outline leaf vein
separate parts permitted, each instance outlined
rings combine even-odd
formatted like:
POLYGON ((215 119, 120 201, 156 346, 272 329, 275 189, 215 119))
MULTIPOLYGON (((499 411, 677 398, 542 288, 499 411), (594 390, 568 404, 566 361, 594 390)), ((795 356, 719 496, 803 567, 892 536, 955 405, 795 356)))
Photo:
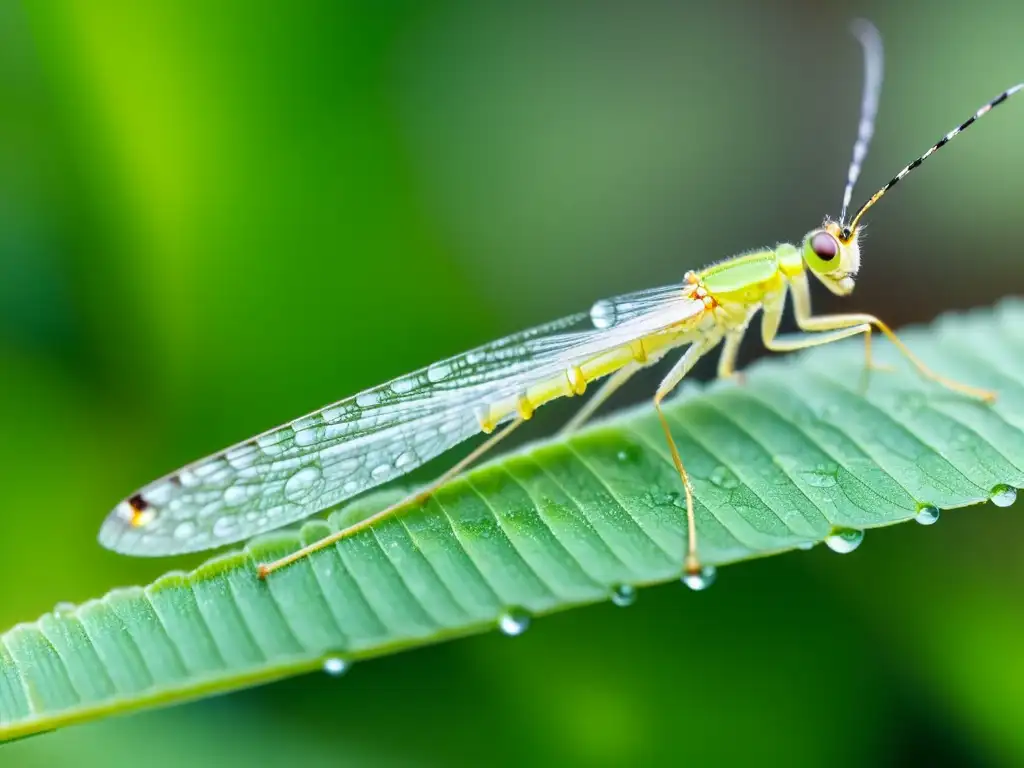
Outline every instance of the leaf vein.
POLYGON ((496 526, 531 576, 541 585, 551 598, 567 599, 565 595, 560 595, 539 573, 527 559, 520 548, 510 536, 497 511, 490 501, 473 483, 472 478, 467 476, 466 482, 478 496, 493 518, 496 526))
MULTIPOLYGON (((481 582, 490 590, 499 604, 508 604, 508 602, 501 594, 498 588, 488 578, 472 553, 463 540, 454 522, 448 509, 440 500, 437 495, 432 497, 445 516, 452 531, 453 539, 465 555, 468 561, 477 572, 480 577, 481 582)), ((466 484, 464 478, 462 483, 466 484)))
MULTIPOLYGON (((930 452, 958 474, 969 484, 980 490, 984 490, 967 477, 962 470, 941 452, 929 443, 919 438, 913 430, 905 423, 886 410, 871 401, 868 397, 861 395, 833 378, 816 370, 808 370, 808 373, 820 381, 828 383, 834 389, 840 391, 857 399, 886 421, 897 428, 915 442, 930 452)), ((918 461, 914 463, 938 486, 943 488, 949 493, 955 493, 955 489, 942 481, 932 473, 925 470, 918 461)))
POLYGON ((631 570, 624 561, 615 551, 611 544, 591 522, 585 514, 579 502, 557 477, 552 473, 541 462, 530 460, 536 468, 564 493, 566 497, 578 514, 578 519, 587 530, 591 532, 607 553, 620 564, 625 571, 631 570))
POLYGON ((520 487, 532 504, 534 515, 540 523, 551 535, 552 540, 569 561, 576 565, 583 576, 595 586, 601 586, 600 582, 586 570, 582 563, 573 556, 551 524, 544 516, 541 511, 541 506, 533 494, 523 481, 516 477, 510 469, 508 463, 500 466, 501 471, 505 473, 513 483, 520 487))
MULTIPOLYGON (((801 434, 835 464, 846 469, 851 479, 856 482, 865 492, 889 503, 896 507, 900 507, 899 501, 887 497, 871 486, 850 469, 844 461, 840 459, 801 424, 795 419, 788 419, 774 404, 769 398, 764 397, 760 394, 753 393, 749 395, 750 402, 774 414, 801 434)), ((869 459, 875 468, 891 480, 897 486, 906 492, 908 497, 913 498, 912 494, 898 480, 862 449, 860 445, 848 435, 844 433, 844 437, 850 441, 863 455, 869 459)), ((872 512, 847 494, 844 494, 848 501, 863 512, 870 513, 872 512)), ((830 524, 834 525, 836 521, 829 519, 827 514, 822 513, 830 524)), ((790 474, 788 468, 782 467, 786 474, 790 474)))
POLYGON ((430 612, 428 608, 422 603, 411 588, 405 575, 397 565, 379 537, 378 526, 370 526, 370 532, 373 541, 382 555, 389 568, 401 585, 409 600, 418 607, 427 623, 431 624, 439 630, 445 626, 444 622, 430 612))
POLYGON ((648 533, 622 501, 620 497, 592 466, 579 450, 569 441, 567 446, 572 454, 594 480, 603 488, 610 498, 625 515, 636 528, 639 533, 647 539, 671 561, 680 560, 680 553, 674 553, 668 549, 655 537, 648 533))

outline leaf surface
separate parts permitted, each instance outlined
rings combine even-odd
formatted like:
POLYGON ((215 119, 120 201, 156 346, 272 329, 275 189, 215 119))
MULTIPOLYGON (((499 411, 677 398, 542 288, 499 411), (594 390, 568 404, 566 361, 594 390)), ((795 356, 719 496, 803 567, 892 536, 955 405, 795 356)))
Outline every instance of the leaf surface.
MULTIPOLYGON (((398 492, 383 491, 296 530, 265 537, 238 551, 214 558, 191 573, 168 573, 149 586, 120 589, 77 607, 68 606, 0 635, 0 739, 10 739, 114 713, 177 702, 322 668, 335 671, 351 662, 518 622, 534 616, 607 599, 622 585, 638 586, 678 578, 685 545, 685 502, 657 421, 650 408, 641 406, 572 436, 539 443, 481 466, 443 488, 423 507, 389 519, 261 582, 254 567, 384 507, 398 492)), ((859 343, 839 344, 753 366, 744 385, 724 381, 704 388, 689 387, 666 408, 696 493, 699 547, 703 562, 716 566, 820 543, 839 529, 867 529, 914 519, 923 505, 946 509, 984 502, 1000 489, 1024 486, 1024 304, 1008 300, 994 309, 944 318, 928 329, 909 332, 904 339, 941 374, 998 391, 999 401, 991 407, 924 381, 889 346, 878 349, 879 358, 896 370, 865 377, 859 343)))

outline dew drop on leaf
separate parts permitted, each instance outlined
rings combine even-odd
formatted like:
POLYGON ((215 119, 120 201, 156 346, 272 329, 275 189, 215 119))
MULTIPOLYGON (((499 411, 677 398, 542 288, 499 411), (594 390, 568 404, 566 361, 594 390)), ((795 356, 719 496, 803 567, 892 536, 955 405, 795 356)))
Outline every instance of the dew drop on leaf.
POLYGON ((626 584, 619 584, 614 586, 611 591, 611 600, 616 606, 625 607, 632 605, 636 601, 637 593, 636 589, 632 585, 626 584))
POLYGON ((1002 507, 1009 507, 1015 502, 1017 495, 1017 491, 1014 487, 1004 484, 999 484, 992 488, 990 495, 990 499, 995 506, 1002 507))
POLYGON ((631 444, 627 444, 618 450, 616 457, 618 461, 622 463, 633 464, 637 463, 641 457, 641 450, 638 446, 631 444))
POLYGON ((919 505, 914 520, 921 525, 931 525, 937 522, 940 516, 940 511, 936 506, 925 503, 919 505))
POLYGON ((812 470, 801 472, 801 475, 808 485, 819 488, 828 488, 837 485, 838 481, 837 477, 839 470, 838 465, 831 462, 819 464, 812 470))
POLYGON ((706 589, 712 585, 716 580, 717 572, 714 566, 705 566, 699 572, 693 573, 684 573, 681 579, 682 583, 694 591, 700 591, 706 589))
POLYGON ((322 663, 322 668, 325 673, 333 677, 337 677, 342 675, 349 669, 349 663, 343 659, 338 657, 329 657, 322 663))
POLYGON ((673 506, 685 509, 685 502, 682 501, 682 495, 678 492, 672 491, 668 492, 656 491, 647 495, 651 505, 656 507, 667 506, 673 506))
POLYGON ((507 636, 517 636, 523 634, 528 628, 530 624, 530 615, 525 611, 518 608, 513 608, 505 611, 499 618, 498 625, 501 632, 507 636))
POLYGON ((831 550, 840 554, 850 553, 859 547, 864 538, 864 530, 845 528, 836 528, 830 535, 825 538, 825 543, 831 550))
POLYGON ((732 489, 739 486, 740 482, 736 475, 727 467, 720 465, 714 469, 709 477, 710 482, 717 487, 725 489, 732 489))

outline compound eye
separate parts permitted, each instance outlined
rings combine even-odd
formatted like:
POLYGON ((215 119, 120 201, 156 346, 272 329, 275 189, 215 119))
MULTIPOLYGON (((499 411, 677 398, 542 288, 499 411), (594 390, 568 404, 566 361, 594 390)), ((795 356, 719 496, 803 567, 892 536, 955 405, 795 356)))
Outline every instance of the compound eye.
POLYGON ((816 256, 824 262, 828 262, 835 258, 839 251, 839 244, 833 235, 825 231, 820 231, 811 238, 810 245, 811 249, 816 256))

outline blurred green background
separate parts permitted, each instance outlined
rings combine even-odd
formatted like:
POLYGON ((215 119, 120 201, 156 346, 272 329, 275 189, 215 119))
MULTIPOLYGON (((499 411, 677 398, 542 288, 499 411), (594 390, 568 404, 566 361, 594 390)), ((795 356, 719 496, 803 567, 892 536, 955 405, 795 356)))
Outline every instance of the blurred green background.
MULTIPOLYGON (((94 542, 99 523, 114 503, 141 484, 192 459, 372 384, 514 330, 586 307, 597 297, 679 280, 686 270, 742 250, 797 239, 837 209, 857 121, 862 62, 847 25, 858 14, 876 21, 887 44, 887 74, 876 138, 855 204, 991 96, 1024 77, 1020 2, 722 3, 247 2, 81 2, 0 5, 0 628, 200 560, 139 561, 105 552, 94 542)), ((83 726, 0 748, 0 765, 320 765, 639 764, 1024 765, 1021 515, 988 507, 946 514, 937 527, 904 526, 872 534, 854 555, 838 558, 824 549, 727 568, 712 591, 694 595, 676 584, 644 591, 628 611, 604 605, 543 619, 514 641, 495 633, 359 665, 341 680, 314 675, 179 708, 83 726)), ((901 325, 1024 291, 1019 228, 1024 188, 1024 102, 1011 103, 902 186, 872 213, 859 289, 848 301, 817 295, 819 309, 868 310, 901 325)), ((653 376, 616 398, 620 406, 649 394, 653 376)), ((554 409, 527 437, 537 438, 567 413, 554 409)))

